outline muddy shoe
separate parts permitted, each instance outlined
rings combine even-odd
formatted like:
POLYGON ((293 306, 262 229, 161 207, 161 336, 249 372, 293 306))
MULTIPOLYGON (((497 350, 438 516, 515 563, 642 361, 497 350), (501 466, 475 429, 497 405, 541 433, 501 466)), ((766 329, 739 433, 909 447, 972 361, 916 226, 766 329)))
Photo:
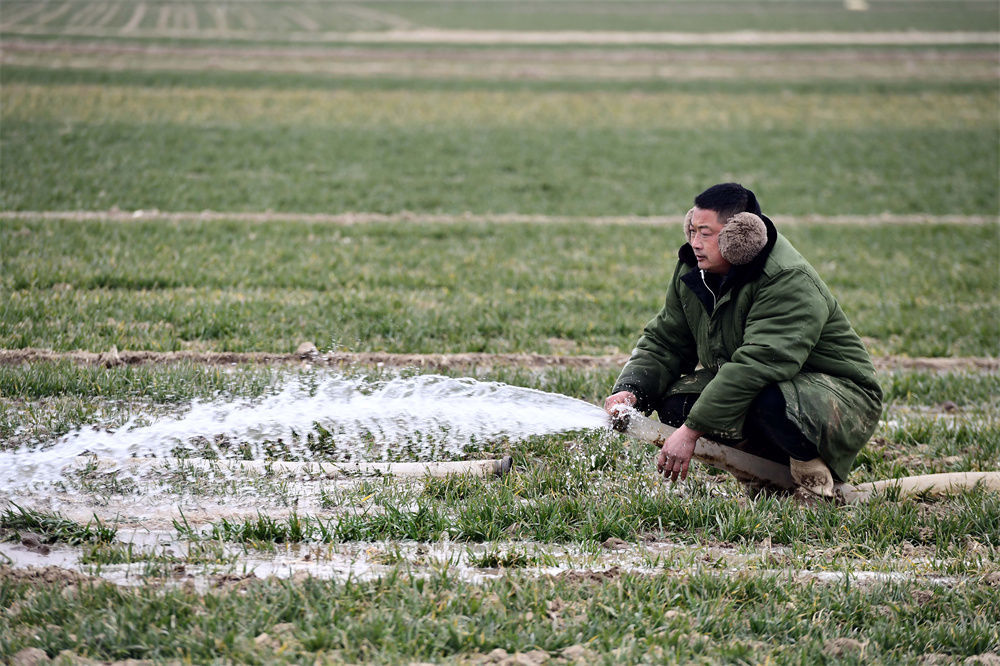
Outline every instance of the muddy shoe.
POLYGON ((791 498, 798 504, 804 506, 814 506, 822 502, 829 501, 830 498, 823 497, 802 486, 797 486, 791 494, 791 498))
POLYGON ((807 461, 790 460, 790 469, 791 475, 798 487, 795 493, 798 497, 798 490, 804 490, 817 498, 834 499, 834 483, 831 471, 824 461, 818 457, 807 461))

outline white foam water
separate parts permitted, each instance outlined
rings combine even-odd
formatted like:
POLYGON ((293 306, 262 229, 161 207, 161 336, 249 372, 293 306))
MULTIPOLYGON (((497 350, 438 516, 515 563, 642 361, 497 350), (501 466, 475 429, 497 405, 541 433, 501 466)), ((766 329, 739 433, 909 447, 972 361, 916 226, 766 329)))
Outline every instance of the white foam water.
POLYGON ((222 441, 240 443, 260 458, 262 444, 282 441, 283 450, 304 461, 315 457, 303 441, 307 433, 323 432, 333 446, 334 460, 429 460, 460 457, 483 441, 505 438, 516 441, 534 435, 605 427, 608 418, 601 408, 568 396, 497 383, 430 375, 391 378, 377 382, 330 373, 288 383, 278 393, 256 401, 196 401, 182 417, 162 417, 144 425, 135 417, 114 433, 89 427, 61 438, 52 445, 0 454, 0 491, 13 491, 27 484, 56 480, 66 463, 84 454, 123 461, 133 457, 165 457, 199 439, 203 446, 222 441))

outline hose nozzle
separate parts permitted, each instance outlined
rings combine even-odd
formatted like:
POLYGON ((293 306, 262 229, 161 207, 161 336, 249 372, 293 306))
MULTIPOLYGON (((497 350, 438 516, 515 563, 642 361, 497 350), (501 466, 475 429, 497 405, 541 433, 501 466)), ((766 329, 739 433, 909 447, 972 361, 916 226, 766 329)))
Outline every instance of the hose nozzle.
POLYGON ((613 430, 624 433, 627 432, 632 416, 636 411, 634 408, 624 404, 618 404, 613 407, 609 415, 610 425, 613 430))

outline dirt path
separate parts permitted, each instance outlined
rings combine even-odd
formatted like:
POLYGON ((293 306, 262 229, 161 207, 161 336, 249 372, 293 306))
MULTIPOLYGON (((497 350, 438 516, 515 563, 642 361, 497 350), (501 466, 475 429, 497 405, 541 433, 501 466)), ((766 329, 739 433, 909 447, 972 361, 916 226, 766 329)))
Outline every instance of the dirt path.
POLYGON ((333 41, 363 43, 512 44, 667 45, 729 46, 734 45, 932 45, 955 44, 1000 44, 1000 32, 956 32, 898 31, 885 32, 783 31, 687 32, 589 31, 524 31, 424 29, 420 30, 397 30, 382 32, 327 33, 328 37, 339 37, 333 41))
MULTIPOLYGON (((130 351, 95 352, 87 351, 62 352, 43 349, 26 348, 22 349, 0 349, 0 365, 12 365, 32 362, 69 360, 77 363, 109 366, 159 364, 186 362, 210 365, 243 364, 277 365, 304 362, 325 366, 378 365, 393 367, 417 367, 426 369, 485 368, 500 366, 535 369, 554 368, 614 368, 623 366, 628 358, 628 354, 593 355, 549 355, 530 353, 514 353, 500 354, 478 353, 411 354, 380 352, 331 352, 327 353, 213 352, 180 351, 176 352, 130 351)), ((1000 371, 1000 357, 919 357, 883 356, 872 359, 879 370, 904 369, 938 371, 1000 371)))
MULTIPOLYGON (((521 224, 567 224, 668 226, 677 224, 684 211, 676 211, 673 215, 655 216, 617 215, 607 216, 581 216, 499 213, 429 214, 406 212, 387 214, 363 212, 325 213, 213 211, 179 211, 139 210, 131 211, 113 209, 105 211, 82 210, 48 211, 0 211, 0 220, 42 221, 46 220, 127 222, 140 220, 172 222, 195 221, 232 221, 256 223, 299 222, 338 225, 353 225, 377 223, 446 224, 483 222, 521 224)), ((827 215, 771 216, 778 227, 798 224, 847 225, 894 224, 929 224, 974 225, 998 224, 998 216, 979 215, 888 214, 872 215, 827 215)))
MULTIPOLYGON (((735 80, 749 77, 761 80, 870 80, 995 81, 998 76, 995 47, 987 46, 950 51, 933 48, 861 47, 823 47, 793 50, 747 47, 728 49, 652 49, 646 46, 623 45, 610 50, 574 44, 557 50, 545 45, 518 45, 495 48, 467 45, 407 44, 392 48, 369 44, 281 46, 175 46, 163 44, 67 43, 62 40, 5 40, 0 62, 7 66, 91 68, 103 70, 176 71, 202 71, 208 63, 212 70, 388 77, 412 79, 459 78, 473 80, 527 80, 652 81, 735 80)), ((213 33, 224 39, 236 31, 226 18, 216 13, 213 33)), ((134 35, 139 28, 131 23, 122 29, 123 34, 134 35)))
MULTIPOLYGON (((317 30, 291 31, 234 30, 224 36, 229 39, 249 41, 291 41, 301 43, 418 44, 531 45, 616 45, 775 46, 792 45, 815 46, 844 45, 1000 45, 1000 33, 992 31, 868 31, 864 32, 814 31, 757 31, 696 32, 563 30, 540 31, 433 29, 435 28, 342 32, 317 30)), ((219 32, 182 21, 174 23, 165 20, 167 13, 161 8, 161 19, 154 29, 136 30, 129 35, 151 38, 219 39, 219 32)), ((43 21, 37 20, 31 25, 10 25, 11 34, 56 34, 70 36, 116 37, 122 33, 120 28, 85 25, 45 26, 43 21)), ((70 2, 62 7, 73 7, 70 2)))
MULTIPOLYGON (((66 42, 59 40, 34 39, 30 40, 9 39, 4 42, 3 51, 10 52, 76 54, 173 56, 255 58, 336 58, 355 61, 425 61, 439 58, 470 60, 476 63, 491 62, 531 63, 572 61, 592 64, 609 63, 688 63, 705 61, 719 63, 761 63, 793 61, 815 63, 897 62, 907 64, 931 61, 959 62, 986 61, 996 64, 995 50, 986 45, 981 49, 935 51, 887 49, 832 49, 785 51, 687 49, 662 51, 645 48, 627 48, 611 50, 594 50, 586 47, 555 50, 530 47, 492 50, 452 48, 442 51, 435 48, 434 44, 421 44, 387 50, 376 46, 355 45, 345 46, 229 46, 176 46, 168 44, 144 44, 97 41, 66 42)), ((216 23, 212 32, 231 32, 226 8, 216 8, 216 23)), ((139 5, 123 31, 134 32, 146 13, 146 5, 139 5)), ((295 16, 295 21, 309 18, 295 16)))

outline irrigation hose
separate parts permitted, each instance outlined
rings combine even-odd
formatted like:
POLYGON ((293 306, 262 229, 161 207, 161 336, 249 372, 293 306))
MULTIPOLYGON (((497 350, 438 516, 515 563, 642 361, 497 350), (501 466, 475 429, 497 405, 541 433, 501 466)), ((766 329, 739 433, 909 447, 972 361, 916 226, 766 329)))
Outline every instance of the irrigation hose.
POLYGON ((469 474, 479 476, 504 476, 512 470, 512 460, 509 455, 499 459, 442 462, 394 463, 358 462, 345 463, 215 459, 163 457, 157 458, 130 458, 120 459, 90 456, 79 456, 72 462, 76 466, 96 465, 97 471, 110 472, 124 468, 133 473, 146 470, 186 466, 198 471, 223 470, 227 471, 267 473, 272 472, 297 474, 314 478, 346 478, 362 476, 387 476, 411 478, 429 477, 442 477, 458 474, 469 474))
MULTIPOLYGON (((346 478, 362 476, 391 476, 399 478, 440 477, 458 474, 470 474, 480 476, 504 476, 512 470, 512 457, 469 461, 403 463, 344 463, 179 458, 170 457, 113 459, 90 456, 78 456, 73 463, 78 466, 95 465, 99 471, 113 471, 125 468, 132 472, 163 466, 187 466, 199 471, 214 470, 293 473, 315 478, 346 478)), ((866 502, 877 497, 908 497, 926 494, 943 495, 977 487, 1000 492, 1000 471, 985 472, 963 472, 920 475, 864 483, 856 486, 848 483, 835 484, 835 492, 841 502, 848 504, 866 502)), ((727 471, 740 481, 762 482, 783 490, 793 490, 796 486, 788 466, 705 438, 698 438, 693 457, 703 463, 727 471)), ((633 411, 611 417, 610 426, 633 438, 660 447, 676 429, 633 411)))
MULTIPOLYGON (((888 498, 900 498, 928 494, 943 495, 979 487, 1000 492, 1000 471, 986 472, 962 472, 919 475, 853 485, 847 483, 835 484, 835 492, 840 500, 846 504, 866 502, 877 497, 888 498)), ((787 490, 795 489, 795 485, 788 466, 700 437, 696 443, 693 457, 703 463, 727 471, 741 481, 763 482, 787 490)), ((666 440, 676 429, 632 410, 611 417, 611 427, 639 440, 661 447, 666 440)))

